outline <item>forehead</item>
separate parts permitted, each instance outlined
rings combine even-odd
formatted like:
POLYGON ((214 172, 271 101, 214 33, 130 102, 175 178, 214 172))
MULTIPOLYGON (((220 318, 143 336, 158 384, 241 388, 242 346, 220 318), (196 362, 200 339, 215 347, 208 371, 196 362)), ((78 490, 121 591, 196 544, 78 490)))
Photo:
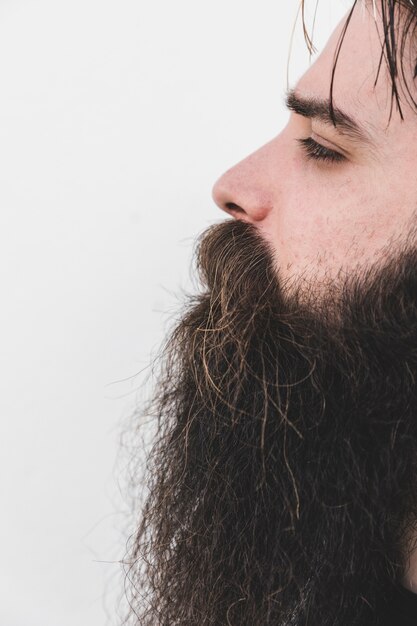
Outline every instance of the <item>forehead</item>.
MULTIPOLYGON (((385 55, 381 58, 384 38, 383 21, 379 12, 375 10, 372 0, 356 3, 352 13, 347 13, 330 37, 323 51, 297 84, 297 91, 310 96, 329 97, 333 73, 333 101, 357 119, 372 133, 383 133, 385 137, 405 126, 395 104, 392 100, 392 83, 387 66, 385 55), (390 120, 391 105, 393 108, 390 120), (335 57, 338 61, 335 67, 335 57)), ((412 106, 399 70, 397 85, 404 122, 417 128, 417 110, 412 106)), ((408 39, 405 43, 402 61, 406 78, 414 98, 417 99, 417 89, 413 81, 414 59, 408 39)), ((396 34, 399 49, 401 32, 396 34)))

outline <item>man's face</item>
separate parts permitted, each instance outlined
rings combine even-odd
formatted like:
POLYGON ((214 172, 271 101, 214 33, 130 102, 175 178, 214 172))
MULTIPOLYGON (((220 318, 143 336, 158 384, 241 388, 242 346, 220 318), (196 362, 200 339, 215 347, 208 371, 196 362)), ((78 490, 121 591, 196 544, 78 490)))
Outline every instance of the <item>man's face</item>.
POLYGON ((281 135, 221 177, 213 192, 219 205, 237 218, 210 228, 199 243, 197 262, 203 288, 186 309, 167 343, 151 412, 158 417, 156 445, 152 449, 149 497, 134 541, 128 573, 139 605, 146 604, 142 624, 273 626, 379 626, 395 583, 405 579, 408 539, 417 528, 417 236, 413 220, 417 201, 417 179, 412 168, 417 161, 417 115, 403 102, 404 123, 394 111, 389 127, 390 85, 383 66, 374 90, 381 46, 373 15, 356 6, 339 58, 334 89, 334 103, 338 129, 323 121, 326 109, 316 103, 328 98, 334 57, 342 26, 335 32, 322 55, 289 96, 288 103, 296 111, 281 135), (306 157, 303 146, 320 156, 330 149, 333 160, 321 161, 306 157), (321 119, 310 119, 299 113, 311 113, 311 97, 321 119))
MULTIPOLYGON (((272 245, 280 279, 294 279, 298 285, 303 278, 310 287, 314 279, 336 278, 340 271, 351 272, 356 266, 375 263, 384 256, 384 248, 394 246, 396 238, 407 233, 417 205, 417 177, 414 172, 417 159, 417 116, 402 96, 404 122, 395 109, 388 126, 391 98, 391 83, 384 59, 376 86, 374 86, 381 54, 382 25, 380 15, 375 19, 371 3, 365 7, 357 5, 348 27, 338 60, 334 83, 333 104, 351 117, 361 129, 364 137, 357 133, 352 136, 322 119, 311 119, 293 111, 287 125, 277 137, 225 173, 214 186, 213 195, 217 204, 236 218, 252 223, 272 245), (341 160, 318 160, 308 156, 297 140, 309 137, 329 150, 343 156, 341 160)), ((300 80, 294 91, 295 97, 328 100, 332 69, 338 42, 345 23, 345 18, 332 35, 321 55, 300 80)), ((413 75, 411 65, 408 77, 413 75)), ((403 65, 408 69, 406 57, 403 65)))

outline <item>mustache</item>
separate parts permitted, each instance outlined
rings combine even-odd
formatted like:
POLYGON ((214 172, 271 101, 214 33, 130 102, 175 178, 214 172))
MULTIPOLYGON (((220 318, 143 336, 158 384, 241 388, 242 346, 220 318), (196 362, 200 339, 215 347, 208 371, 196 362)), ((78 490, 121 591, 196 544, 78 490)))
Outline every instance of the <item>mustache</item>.
POLYGON ((271 248, 252 225, 237 221, 227 221, 212 227, 205 232, 199 241, 197 256, 197 268, 203 285, 207 286, 208 291, 216 297, 227 294, 227 298, 221 298, 221 305, 228 307, 229 301, 234 303, 247 301, 248 295, 258 297, 262 300, 274 298, 278 286, 272 260, 273 253, 271 248))
MULTIPOLYGON (((193 302, 189 312, 172 336, 168 350, 185 364, 184 370, 192 373, 199 386, 199 395, 210 399, 210 410, 218 414, 224 403, 234 412, 234 419, 243 414, 252 415, 253 409, 245 399, 247 381, 265 391, 265 405, 273 401, 268 392, 268 385, 284 388, 294 386, 314 368, 314 354, 310 354, 306 339, 305 326, 309 325, 313 335, 316 320, 311 307, 301 304, 302 296, 298 293, 286 294, 280 286, 274 263, 273 251, 252 225, 242 222, 228 221, 207 229, 198 243, 196 265, 204 292, 193 302), (285 379, 277 381, 277 372, 272 363, 284 363, 294 350, 299 354, 303 370, 283 368, 285 379), (268 381, 267 370, 274 371, 274 380, 268 381), (271 336, 276 338, 276 345, 270 341, 271 336), (178 346, 184 348, 179 355, 178 346)), ((324 350, 319 341, 314 350, 324 350)))

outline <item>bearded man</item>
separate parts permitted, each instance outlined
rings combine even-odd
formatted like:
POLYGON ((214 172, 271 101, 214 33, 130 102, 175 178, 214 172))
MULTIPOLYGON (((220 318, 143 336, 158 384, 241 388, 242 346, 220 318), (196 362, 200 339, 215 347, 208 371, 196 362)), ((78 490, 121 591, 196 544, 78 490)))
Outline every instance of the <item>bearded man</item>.
POLYGON ((199 243, 197 262, 203 289, 192 301, 168 342, 153 406, 157 420, 156 438, 148 460, 147 497, 128 558, 133 624, 156 626, 403 626, 417 624, 417 389, 417 107, 416 99, 417 9, 409 0, 381 0, 354 4, 331 37, 321 55, 287 95, 290 122, 277 137, 224 174, 214 186, 214 201, 234 218, 208 230, 199 243))

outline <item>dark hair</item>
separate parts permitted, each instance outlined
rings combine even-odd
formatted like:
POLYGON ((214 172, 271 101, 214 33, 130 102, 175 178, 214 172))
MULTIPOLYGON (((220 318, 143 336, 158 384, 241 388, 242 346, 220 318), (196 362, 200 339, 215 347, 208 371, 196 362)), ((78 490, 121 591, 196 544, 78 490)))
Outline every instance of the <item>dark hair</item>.
MULTIPOLYGON (((333 93, 334 79, 339 55, 353 13, 357 5, 362 1, 372 10, 379 10, 382 21, 383 33, 381 41, 381 53, 375 83, 377 83, 383 60, 385 60, 391 80, 391 102, 389 119, 391 121, 394 99, 402 121, 404 119, 401 106, 401 100, 398 88, 398 79, 402 79, 408 103, 417 110, 417 103, 410 87, 404 67, 405 46, 407 42, 413 44, 417 28, 417 7, 412 0, 354 0, 353 5, 348 15, 336 48, 330 86, 330 93, 331 113, 333 122, 336 127, 333 109, 333 93)), ((305 40, 311 55, 315 50, 312 39, 308 33, 305 10, 306 6, 306 0, 301 0, 302 21, 305 40)), ((413 81, 417 75, 417 56, 414 62, 413 81)))

